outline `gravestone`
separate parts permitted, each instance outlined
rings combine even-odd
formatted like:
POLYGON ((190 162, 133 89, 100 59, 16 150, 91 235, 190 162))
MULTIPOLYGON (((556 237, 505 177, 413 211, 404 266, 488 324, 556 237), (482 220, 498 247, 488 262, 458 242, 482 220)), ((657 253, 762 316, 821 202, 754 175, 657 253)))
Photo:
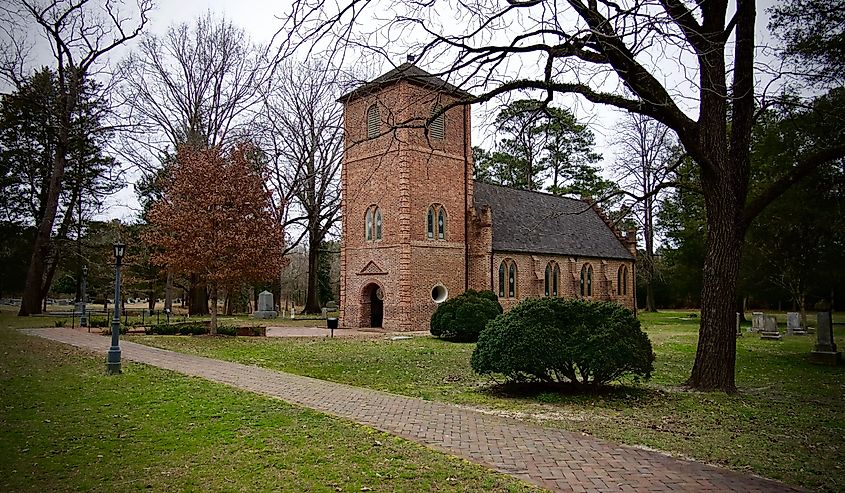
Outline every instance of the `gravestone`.
POLYGON ((807 333, 803 328, 801 324, 801 320, 799 312, 787 312, 787 335, 803 335, 807 333))
POLYGON ((763 329, 764 331, 765 315, 763 312, 752 312, 752 325, 750 331, 753 332, 761 332, 763 329))
POLYGON ((767 339, 778 340, 782 338, 782 336, 779 331, 777 325, 776 316, 765 316, 763 322, 764 320, 764 325, 762 331, 760 332, 761 336, 761 339, 767 339))
POLYGON ((327 318, 327 314, 330 312, 337 311, 337 303, 333 301, 328 301, 322 309, 322 312, 323 318, 327 318))
POLYGON ((817 312, 817 342, 815 347, 810 356, 810 361, 817 364, 838 365, 842 360, 842 353, 838 351, 833 338, 831 312, 817 312))
POLYGON ((258 301, 258 310, 252 313, 254 318, 259 318, 263 319, 276 318, 278 314, 274 309, 273 294, 268 291, 264 291, 259 294, 258 301))
POLYGON ((736 314, 736 336, 738 337, 742 337, 741 326, 740 321, 741 319, 739 311, 736 314))

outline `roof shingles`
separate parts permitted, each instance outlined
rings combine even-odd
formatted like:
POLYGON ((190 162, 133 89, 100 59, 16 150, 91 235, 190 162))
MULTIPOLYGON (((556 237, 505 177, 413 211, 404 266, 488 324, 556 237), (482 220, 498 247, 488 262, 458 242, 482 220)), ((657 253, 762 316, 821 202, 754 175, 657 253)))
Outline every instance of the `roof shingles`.
POLYGON ((448 93, 454 94, 461 98, 472 98, 471 94, 419 68, 412 63, 406 62, 380 76, 373 80, 362 85, 338 98, 338 101, 345 102, 367 95, 383 87, 403 80, 429 88, 448 93))
POLYGON ((493 222, 493 250, 502 251, 593 257, 602 257, 631 260, 632 256, 615 234, 593 209, 585 201, 536 192, 517 189, 475 181, 474 186, 474 205, 479 208, 485 205, 491 207, 493 222))

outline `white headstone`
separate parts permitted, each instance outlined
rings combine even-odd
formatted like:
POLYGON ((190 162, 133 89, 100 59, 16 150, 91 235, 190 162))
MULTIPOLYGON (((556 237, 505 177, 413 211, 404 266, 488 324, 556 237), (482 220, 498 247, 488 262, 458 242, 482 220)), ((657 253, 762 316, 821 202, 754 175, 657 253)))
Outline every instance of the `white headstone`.
POLYGON ((778 329, 776 317, 774 316, 764 316, 764 327, 761 333, 761 339, 781 339, 782 337, 778 329))
POLYGON ((807 333, 802 327, 800 314, 797 312, 787 312, 787 335, 802 335, 807 333))
POLYGON ((764 328, 765 314, 762 312, 752 312, 752 323, 751 332, 761 332, 764 328))

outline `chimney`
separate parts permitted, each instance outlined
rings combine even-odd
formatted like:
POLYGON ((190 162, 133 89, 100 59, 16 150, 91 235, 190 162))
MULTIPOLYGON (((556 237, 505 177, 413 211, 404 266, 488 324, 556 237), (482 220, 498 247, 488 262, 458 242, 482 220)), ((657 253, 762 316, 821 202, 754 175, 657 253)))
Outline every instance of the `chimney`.
POLYGON ((408 54, 407 57, 407 62, 414 65, 416 57, 412 54, 408 54))
POLYGON ((629 250, 632 254, 636 256, 637 252, 637 232, 636 228, 630 228, 627 230, 626 241, 629 250))

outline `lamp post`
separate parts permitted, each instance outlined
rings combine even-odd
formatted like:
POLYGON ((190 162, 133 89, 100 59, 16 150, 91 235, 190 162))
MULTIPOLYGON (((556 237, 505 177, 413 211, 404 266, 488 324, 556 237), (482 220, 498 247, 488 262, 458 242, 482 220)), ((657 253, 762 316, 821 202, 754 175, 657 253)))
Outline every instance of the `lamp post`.
POLYGON ((115 259, 115 286, 114 313, 111 325, 112 333, 112 344, 107 355, 107 372, 110 374, 117 374, 121 372, 121 353, 119 345, 121 296, 120 291, 120 270, 122 258, 125 252, 125 244, 119 241, 113 244, 115 259))
POLYGON ((88 323, 86 311, 86 298, 87 282, 88 266, 83 264, 82 269, 81 294, 81 306, 80 327, 87 327, 88 323))

